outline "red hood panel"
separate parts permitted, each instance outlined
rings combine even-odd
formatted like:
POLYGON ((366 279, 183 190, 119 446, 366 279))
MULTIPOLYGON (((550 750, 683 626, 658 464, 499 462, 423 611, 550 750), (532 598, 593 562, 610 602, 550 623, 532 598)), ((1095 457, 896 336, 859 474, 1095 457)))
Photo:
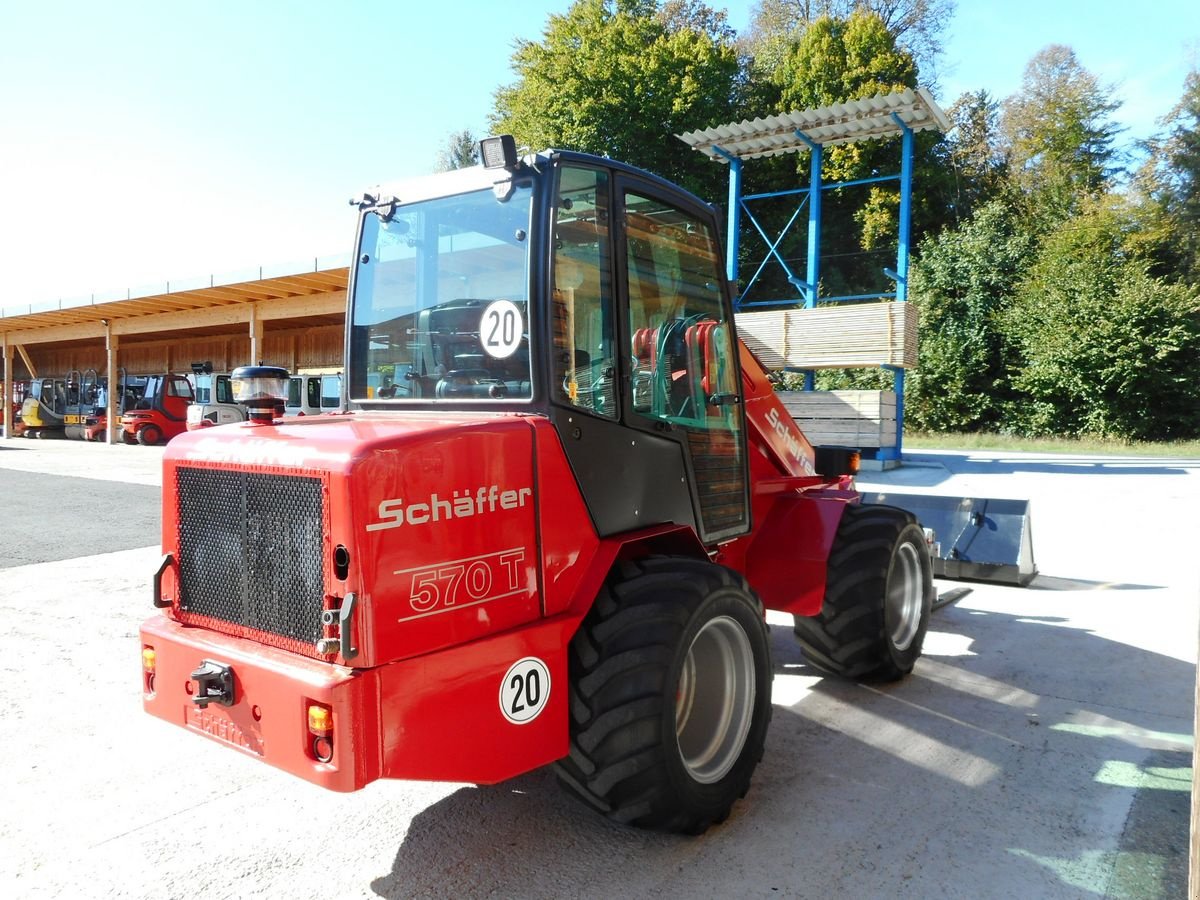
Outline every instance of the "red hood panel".
POLYGON ((169 443, 164 458, 179 464, 214 464, 241 467, 263 467, 348 473, 356 461, 380 451, 401 449, 415 438, 424 442, 452 437, 457 431, 490 426, 509 428, 522 421, 522 417, 489 413, 441 413, 408 412, 402 413, 365 413, 288 418, 275 425, 237 423, 181 435, 169 443))

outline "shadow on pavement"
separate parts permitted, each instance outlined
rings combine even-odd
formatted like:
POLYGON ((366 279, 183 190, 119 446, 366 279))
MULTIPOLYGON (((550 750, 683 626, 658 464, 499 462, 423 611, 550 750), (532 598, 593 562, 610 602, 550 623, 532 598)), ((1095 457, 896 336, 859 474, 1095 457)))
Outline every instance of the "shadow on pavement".
POLYGON ((1108 591, 1153 590, 1163 590, 1167 588, 1162 585, 1148 585, 1097 581, 1091 580, 1050 576, 1039 574, 1024 588, 1028 590, 1034 590, 1064 592, 1100 590, 1108 591))
POLYGON ((466 894, 496 896, 729 896, 734 887, 741 896, 974 897, 1184 896, 1187 875, 1188 791, 1190 787, 1192 665, 1074 628, 1061 618, 1012 615, 956 606, 936 613, 931 632, 960 650, 951 655, 925 655, 910 678, 890 684, 864 685, 813 676, 787 626, 772 626, 775 712, 765 755, 747 799, 737 804, 729 820, 697 839, 647 833, 610 824, 558 790, 548 769, 492 787, 463 788, 417 815, 399 846, 390 872, 371 883, 382 897, 466 894))

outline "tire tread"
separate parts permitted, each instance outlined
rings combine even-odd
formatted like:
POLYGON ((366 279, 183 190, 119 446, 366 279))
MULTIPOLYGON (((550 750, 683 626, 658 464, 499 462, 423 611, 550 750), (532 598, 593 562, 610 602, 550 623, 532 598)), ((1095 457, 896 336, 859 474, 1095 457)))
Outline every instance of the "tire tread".
POLYGON ((760 603, 740 574, 706 561, 674 557, 651 557, 621 564, 606 583, 573 640, 569 650, 571 742, 569 755, 555 764, 563 788, 599 812, 620 823, 661 830, 696 834, 728 816, 733 800, 746 794, 753 769, 762 756, 770 710, 769 661, 767 667, 767 683, 756 686, 768 698, 762 722, 755 718, 744 750, 753 764, 734 766, 728 801, 719 801, 716 808, 698 809, 680 800, 672 786, 662 726, 669 709, 665 682, 693 613, 716 591, 731 587, 753 601, 761 634, 754 637, 769 654, 768 632, 760 603))

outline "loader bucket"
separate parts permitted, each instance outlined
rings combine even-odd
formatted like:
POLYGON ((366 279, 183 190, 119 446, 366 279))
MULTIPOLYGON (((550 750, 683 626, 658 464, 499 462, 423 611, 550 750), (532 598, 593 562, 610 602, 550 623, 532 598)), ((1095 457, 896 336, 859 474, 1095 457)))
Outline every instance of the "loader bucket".
POLYGON ((1025 586, 1038 574, 1033 555, 1030 519, 1030 500, 976 498, 899 493, 864 493, 861 502, 892 505, 911 512, 923 526, 934 530, 933 574, 937 577, 1025 586))

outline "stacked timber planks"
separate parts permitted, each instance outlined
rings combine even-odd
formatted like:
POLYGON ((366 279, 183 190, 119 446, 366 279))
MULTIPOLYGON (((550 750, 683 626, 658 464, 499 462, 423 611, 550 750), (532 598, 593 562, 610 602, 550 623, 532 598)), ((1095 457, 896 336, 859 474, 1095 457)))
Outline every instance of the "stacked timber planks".
POLYGON ((736 314, 736 324, 740 337, 768 369, 775 370, 786 368, 808 369, 892 366, 902 368, 916 367, 917 359, 917 310, 910 302, 886 302, 771 311, 753 311, 736 314))
POLYGON ((777 395, 812 444, 820 446, 832 445, 859 448, 878 448, 895 446, 897 435, 896 396, 893 391, 846 390, 842 391, 780 391, 777 395))

